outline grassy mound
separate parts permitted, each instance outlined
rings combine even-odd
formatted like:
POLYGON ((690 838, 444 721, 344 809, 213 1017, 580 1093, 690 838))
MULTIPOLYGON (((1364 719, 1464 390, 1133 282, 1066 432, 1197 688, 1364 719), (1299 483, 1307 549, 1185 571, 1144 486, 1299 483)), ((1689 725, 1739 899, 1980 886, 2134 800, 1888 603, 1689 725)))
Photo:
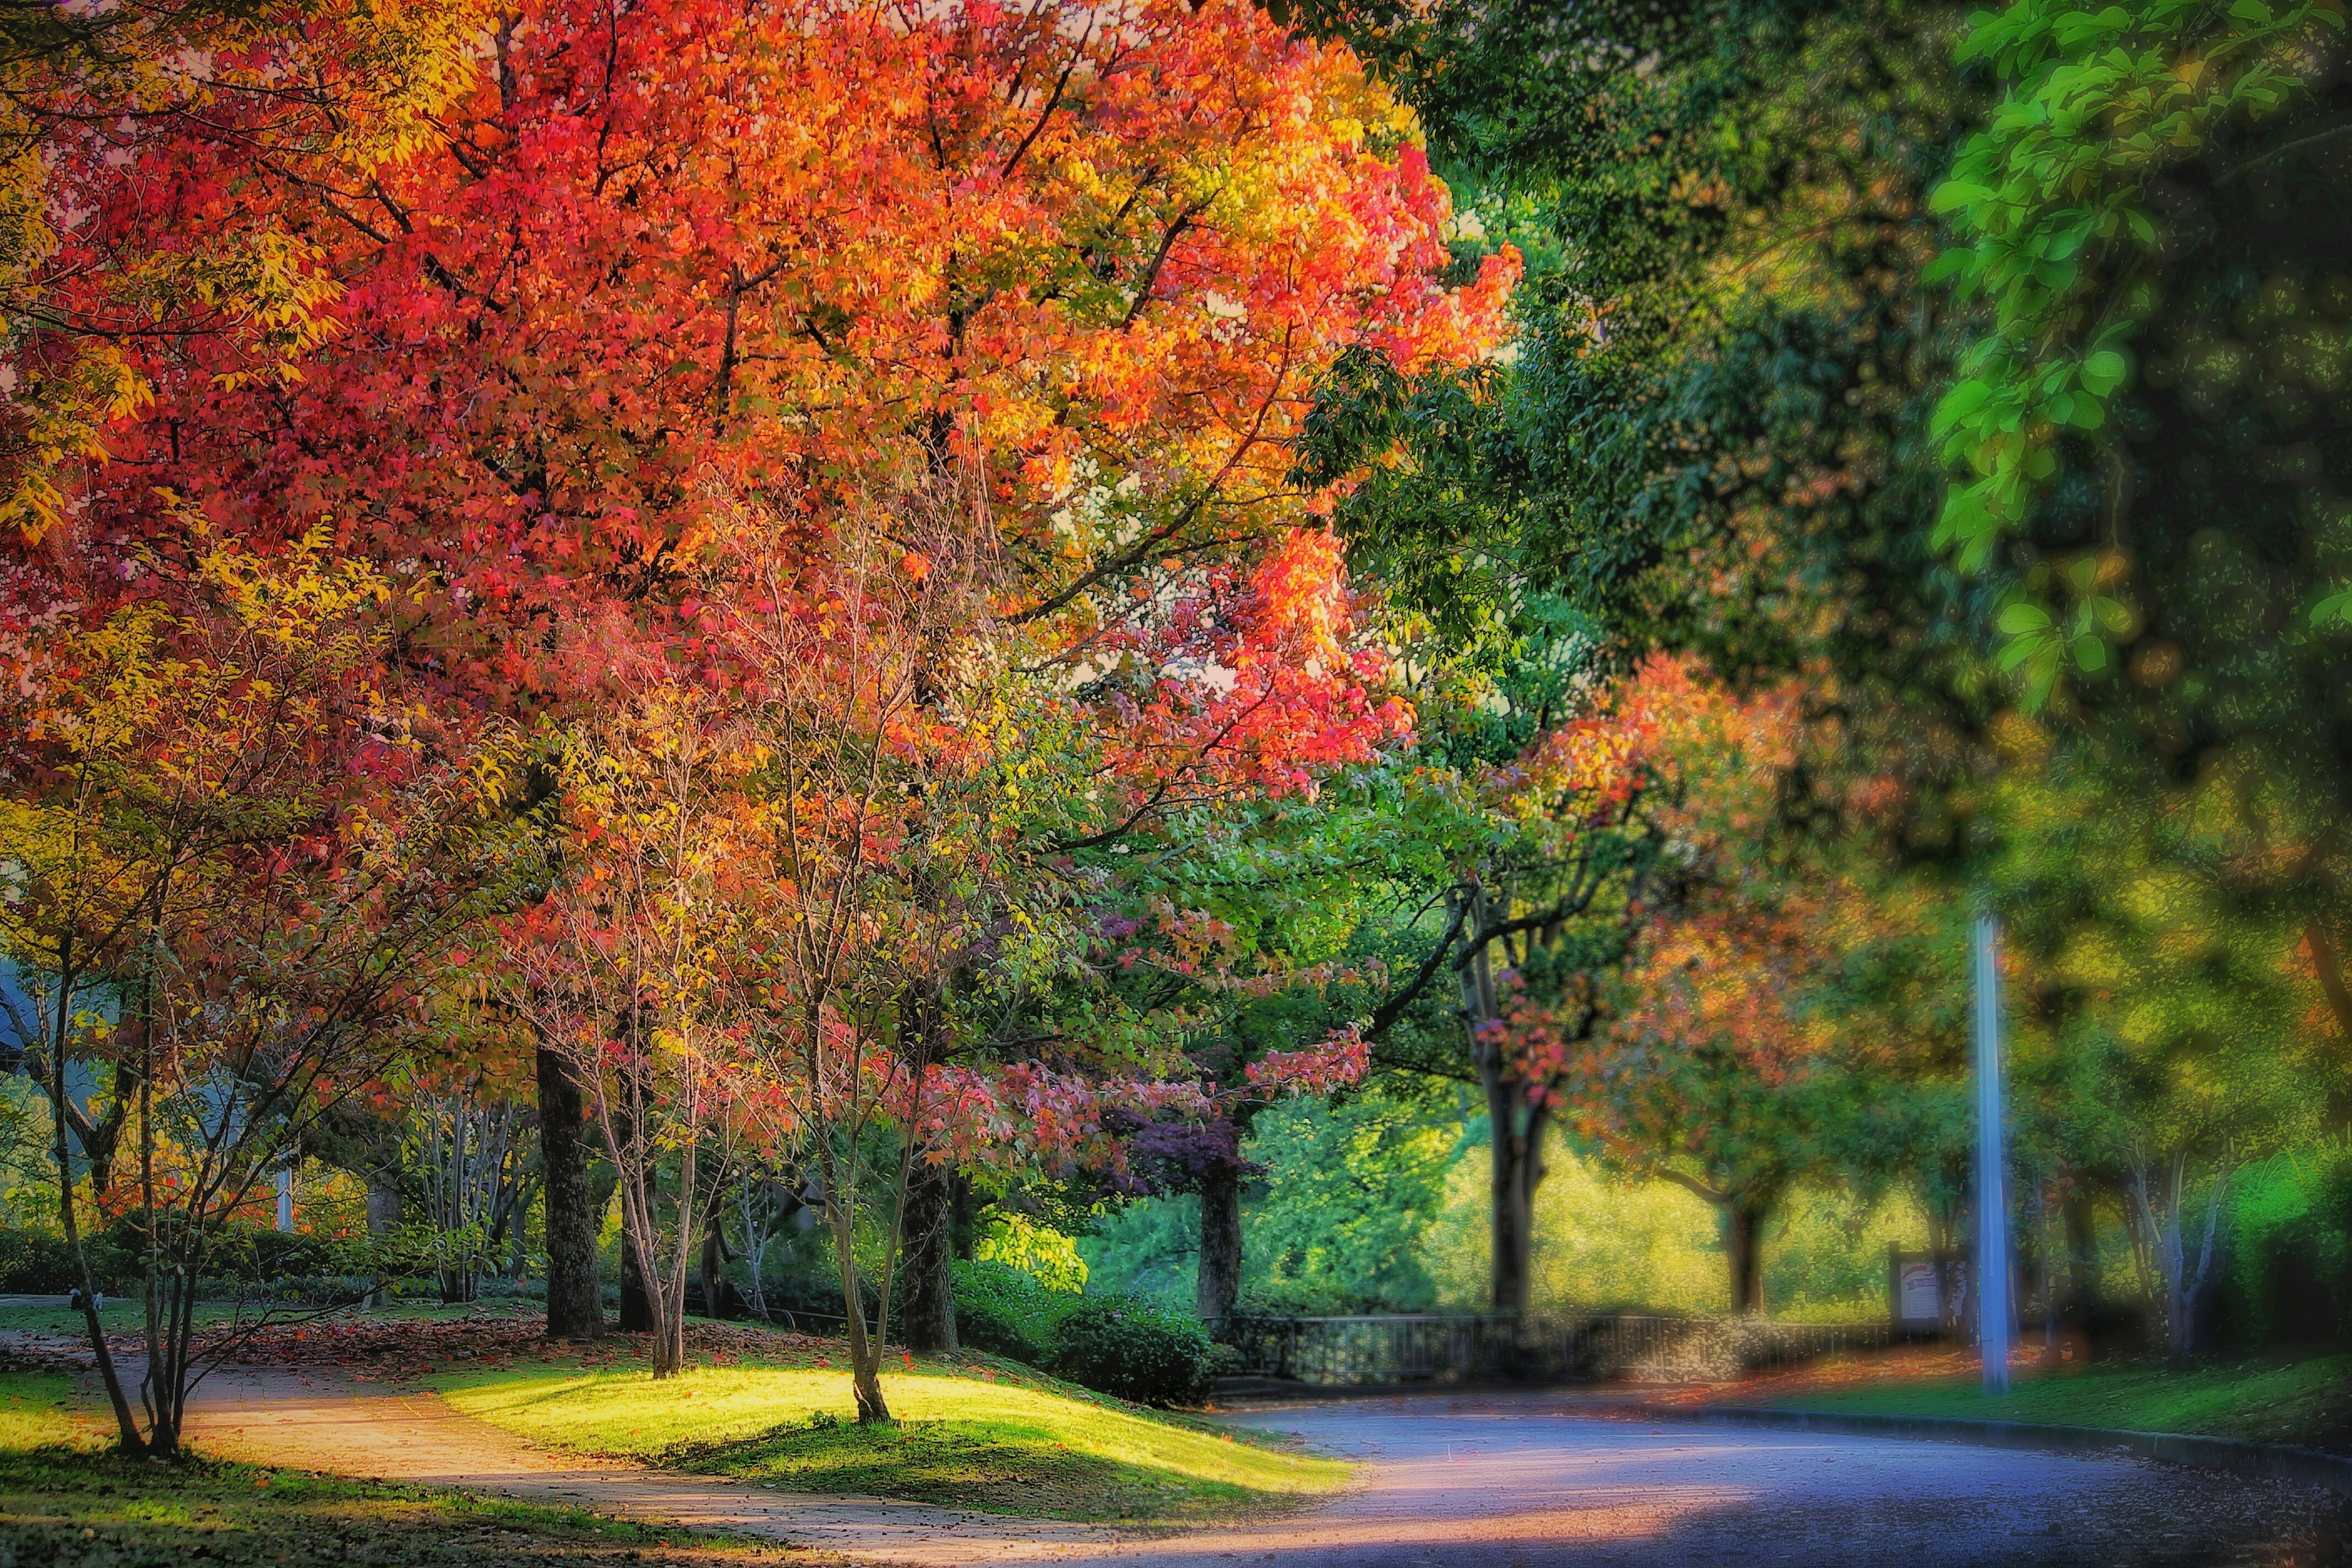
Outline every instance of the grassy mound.
POLYGON ((288 1565, 291 1568, 442 1568, 454 1563, 541 1568, 817 1568, 809 1553, 602 1519, 580 1512, 421 1489, 349 1481, 197 1458, 172 1466, 117 1458, 107 1448, 110 1426, 80 1384, 65 1376, 0 1373, 0 1560, 16 1568, 190 1568, 190 1564, 288 1565))
POLYGON ((858 1427, 847 1372, 814 1363, 700 1366, 658 1384, 645 1371, 554 1364, 446 1373, 429 1380, 455 1407, 543 1446, 755 1479, 782 1489, 910 1500, 1027 1517, 1104 1521, 1194 1521, 1302 1502, 1345 1484, 1347 1466, 1273 1447, 1205 1423, 1144 1411, 1004 1363, 919 1363, 883 1379, 893 1423, 858 1427))

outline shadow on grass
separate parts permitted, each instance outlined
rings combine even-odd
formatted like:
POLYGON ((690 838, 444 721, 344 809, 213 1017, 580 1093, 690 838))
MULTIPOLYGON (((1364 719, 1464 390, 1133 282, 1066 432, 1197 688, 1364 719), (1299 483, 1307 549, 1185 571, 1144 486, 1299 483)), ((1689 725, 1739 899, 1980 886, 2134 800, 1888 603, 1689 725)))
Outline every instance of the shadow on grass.
POLYGON ((583 1513, 436 1490, 341 1480, 197 1458, 169 1466, 69 1445, 0 1451, 0 1568, 193 1568, 217 1564, 413 1568, 456 1563, 563 1565, 567 1568, 740 1568, 787 1562, 814 1568, 809 1555, 601 1519, 583 1513))
POLYGON ((759 1481, 800 1492, 883 1497, 1031 1518, 1177 1524, 1231 1520, 1238 1514, 1285 1511, 1316 1501, 1313 1497, 1267 1491, 1073 1450, 1039 1429, 1017 1424, 966 1421, 905 1421, 862 1426, 821 1415, 813 1420, 782 1425, 745 1439, 674 1444, 657 1458, 665 1466, 759 1481))

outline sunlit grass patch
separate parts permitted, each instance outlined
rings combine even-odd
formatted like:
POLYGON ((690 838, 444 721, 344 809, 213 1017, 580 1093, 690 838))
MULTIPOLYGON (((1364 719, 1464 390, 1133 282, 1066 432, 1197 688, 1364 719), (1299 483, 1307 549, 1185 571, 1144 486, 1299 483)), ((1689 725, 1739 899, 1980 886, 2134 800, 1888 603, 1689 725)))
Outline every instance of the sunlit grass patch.
POLYGON ((92 1394, 70 1377, 0 1373, 0 1561, 57 1568, 182 1568, 190 1564, 291 1565, 296 1568, 417 1568, 457 1563, 603 1568, 741 1568, 784 1563, 817 1568, 806 1554, 464 1493, 351 1481, 292 1470, 192 1458, 170 1466, 113 1455, 111 1424, 92 1394))
POLYGON ((96 1446, 106 1435, 82 1390, 71 1377, 52 1373, 0 1373, 0 1452, 18 1452, 45 1448, 75 1448, 96 1446))
POLYGON ((891 1497, 1041 1518, 1192 1521, 1307 1500, 1345 1484, 1345 1464, 1281 1449, 1188 1417, 1160 1415, 1008 1368, 922 1364, 883 1379, 893 1424, 859 1428, 846 1371, 819 1366, 705 1366, 657 1384, 645 1371, 544 1366, 455 1374, 433 1380, 454 1406, 541 1445, 752 1479, 788 1489, 891 1497))

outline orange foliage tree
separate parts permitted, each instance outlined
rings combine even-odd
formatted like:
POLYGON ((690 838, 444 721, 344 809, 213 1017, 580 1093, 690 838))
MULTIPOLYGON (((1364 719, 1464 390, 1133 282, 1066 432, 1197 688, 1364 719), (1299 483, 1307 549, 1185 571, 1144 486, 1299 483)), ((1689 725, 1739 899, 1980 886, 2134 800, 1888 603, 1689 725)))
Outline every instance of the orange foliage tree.
MULTIPOLYGON (((1291 447, 1323 369, 1359 346, 1408 368, 1475 357, 1496 338, 1516 258, 1494 257, 1467 287, 1444 286, 1446 195, 1414 143, 1412 121, 1343 48, 1298 39, 1244 3, 905 6, 862 0, 801 0, 748 8, 678 0, 620 9, 581 2, 520 5, 482 38, 480 69, 405 159, 362 170, 317 170, 166 124, 137 160, 174 190, 86 168, 89 216, 70 244, 159 254, 205 231, 299 235, 304 268, 322 284, 299 365, 258 374, 248 344, 203 333, 140 340, 124 350, 154 400, 65 521, 10 562, 12 606, 137 597, 187 559, 186 516, 264 550, 323 526, 339 553, 377 563, 410 606, 386 656, 444 700, 583 735, 614 665, 651 667, 754 710, 761 678, 743 656, 746 515, 783 558, 791 599, 818 616, 877 558, 919 596, 928 550, 869 551, 915 495, 953 497, 952 532, 987 563, 986 585, 919 650, 926 668, 991 658, 1051 690, 1084 737, 1054 844, 1100 844, 1209 801, 1298 786, 1318 769, 1366 755, 1405 724, 1359 640, 1336 547, 1291 479, 1291 447)), ((962 760, 896 753, 915 798, 962 760)), ((918 679, 907 726, 945 722, 940 683, 918 679)))

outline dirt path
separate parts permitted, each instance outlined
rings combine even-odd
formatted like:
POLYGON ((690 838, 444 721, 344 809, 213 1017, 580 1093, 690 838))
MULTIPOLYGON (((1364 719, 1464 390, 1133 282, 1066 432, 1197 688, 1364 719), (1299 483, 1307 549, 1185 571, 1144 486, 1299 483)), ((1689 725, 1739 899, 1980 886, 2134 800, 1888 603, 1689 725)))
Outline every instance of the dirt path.
POLYGON ((2284 1568, 2340 1561, 2341 1504, 2322 1493, 2129 1459, 2057 1456, 1947 1444, 1596 1420, 1574 1401, 1549 1394, 1435 1396, 1286 1407, 1234 1416, 1368 1460, 1364 1482, 1327 1506, 1287 1520, 1163 1539, 874 1500, 821 1498, 542 1453, 425 1394, 374 1390, 275 1372, 205 1386, 192 1435, 207 1447, 277 1464, 467 1488, 713 1531, 734 1531, 873 1561, 925 1565, 1068 1561, 1102 1568, 1221 1568, 1252 1563, 1283 1568, 2284 1568))
POLYGON ((997 1516, 877 1499, 811 1497, 733 1480, 654 1470, 534 1449, 498 1427, 457 1413, 431 1393, 380 1389, 283 1372, 234 1371, 208 1377, 194 1399, 189 1437, 208 1451, 271 1465, 324 1470, 362 1478, 452 1486, 658 1523, 741 1534, 887 1563, 928 1565, 1055 1560, 1075 1549, 1092 1556, 1115 1544, 1115 1538, 1085 1526, 1009 1521, 997 1516))

